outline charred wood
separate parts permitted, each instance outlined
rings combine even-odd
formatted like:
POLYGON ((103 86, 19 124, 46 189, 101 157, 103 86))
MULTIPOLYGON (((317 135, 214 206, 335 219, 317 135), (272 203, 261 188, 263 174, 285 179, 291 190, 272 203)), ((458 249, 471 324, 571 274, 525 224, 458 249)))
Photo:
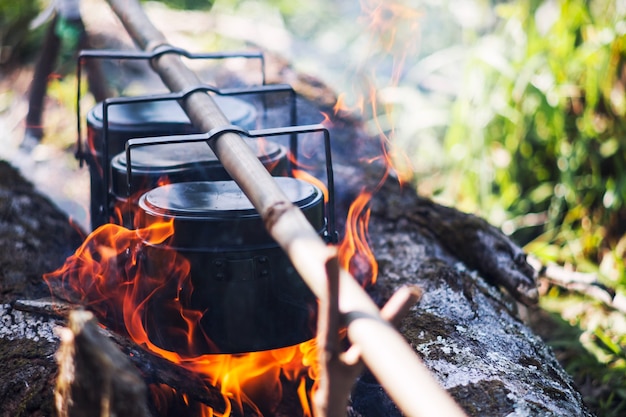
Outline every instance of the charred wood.
POLYGON ((11 166, 6 162, 0 160, 0 236, 0 269, 1 273, 0 286, 0 302, 12 301, 18 298, 38 298, 50 294, 41 277, 44 272, 54 270, 61 266, 66 258, 76 249, 82 240, 81 232, 70 226, 67 217, 47 199, 43 196, 11 166))
POLYGON ((77 310, 70 313, 68 328, 59 331, 61 342, 57 355, 59 370, 55 392, 56 406, 59 417, 115 416, 142 417, 150 416, 147 406, 147 388, 140 376, 130 365, 129 359, 119 351, 115 345, 100 332, 96 321, 92 314, 86 311, 77 310))
MULTIPOLYGON (((77 315, 77 306, 54 299, 40 299, 36 300, 17 300, 13 305, 15 310, 33 314, 35 316, 49 317, 57 320, 61 325, 69 320, 68 328, 74 333, 72 326, 77 327, 79 332, 87 325, 87 333, 78 338, 69 335, 69 343, 79 343, 87 349, 99 350, 95 341, 105 343, 108 351, 114 350, 123 355, 124 360, 141 378, 142 384, 160 386, 165 385, 188 397, 191 402, 197 402, 211 406, 218 412, 224 412, 226 405, 223 395, 214 387, 205 383, 198 375, 167 360, 149 353, 123 335, 113 332, 103 327, 97 327, 98 335, 93 334, 92 324, 86 324, 84 316, 77 315), (72 324, 72 314, 78 319, 78 324, 72 324)), ((102 352, 102 354, 115 355, 110 359, 119 362, 123 359, 117 354, 102 352)), ((232 416, 237 417, 237 411, 233 409, 232 416)), ((103 358, 95 357, 95 360, 103 361, 103 358)))
POLYGON ((419 225, 426 231, 430 232, 436 240, 452 253, 469 268, 478 270, 489 282, 503 287, 520 302, 529 305, 537 303, 538 295, 535 269, 527 262, 526 255, 522 250, 500 231, 480 217, 437 204, 430 200, 416 195, 413 202, 408 206, 407 219, 419 225))
POLYGON ((54 355, 59 343, 54 334, 55 320, 43 317, 33 316, 16 310, 7 304, 0 304, 0 405, 0 416, 4 417, 27 416, 41 417, 54 415, 53 389, 56 376, 56 368, 54 360, 54 355))

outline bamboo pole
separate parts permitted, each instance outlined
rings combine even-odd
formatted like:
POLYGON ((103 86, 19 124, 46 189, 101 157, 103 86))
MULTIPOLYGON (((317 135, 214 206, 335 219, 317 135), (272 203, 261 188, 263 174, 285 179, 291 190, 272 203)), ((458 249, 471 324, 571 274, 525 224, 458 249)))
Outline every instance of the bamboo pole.
MULTIPOLYGON (((387 391, 396 404, 408 417, 420 417, 444 415, 449 417, 464 416, 463 411, 440 386, 401 335, 381 316, 378 308, 350 274, 343 269, 340 273, 339 292, 339 309, 346 322, 349 338, 352 344, 359 347, 362 360, 387 391)), ((227 133, 208 143, 226 170, 241 188, 262 217, 269 233, 283 249, 302 278, 320 300, 328 301, 326 263, 336 255, 336 249, 328 246, 318 235, 300 210, 292 204, 257 158, 239 135, 227 133)), ((165 37, 152 24, 137 0, 107 0, 138 47, 145 51, 153 51, 161 45, 167 44, 165 37)), ((202 131, 207 131, 230 124, 228 120, 209 95, 205 93, 196 93, 191 95, 181 104, 194 126, 202 131)), ((171 91, 180 91, 202 84, 196 74, 187 67, 177 55, 164 54, 152 60, 152 66, 171 91)))

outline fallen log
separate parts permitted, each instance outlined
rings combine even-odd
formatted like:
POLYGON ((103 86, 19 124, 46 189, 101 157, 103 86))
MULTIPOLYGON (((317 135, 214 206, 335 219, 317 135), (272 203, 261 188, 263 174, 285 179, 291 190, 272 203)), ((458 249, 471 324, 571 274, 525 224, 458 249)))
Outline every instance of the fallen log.
POLYGON ((55 414, 53 395, 53 389, 56 378, 56 366, 54 360, 54 355, 59 343, 54 333, 54 328, 57 324, 55 320, 43 317, 34 317, 15 310, 9 304, 0 304, 0 405, 0 416, 7 417, 20 416, 51 416, 55 414))
MULTIPOLYGON (((458 259, 452 251, 436 240, 430 228, 415 219, 419 214, 422 201, 412 190, 402 190, 389 183, 373 199, 370 235, 380 268, 380 280, 370 292, 380 305, 399 287, 408 283, 418 284, 424 293, 420 302, 401 323, 403 334, 439 381, 461 405, 469 415, 506 415, 514 411, 540 415, 547 414, 589 416, 569 377, 558 364, 551 352, 518 318, 513 300, 458 259)), ((51 330, 59 324, 54 318, 39 314, 26 318, 24 313, 8 306, 2 312, 2 323, 13 323, 0 330, 0 343, 4 367, 0 385, 0 398, 10 414, 22 407, 41 410, 41 416, 52 406, 52 386, 56 368, 51 358, 58 343, 51 330), (37 404, 33 405, 33 395, 15 396, 15 383, 37 389, 37 404), (20 366, 12 370, 7 366, 15 363, 16 352, 28 352, 20 361, 20 366)), ((351 414, 357 416, 402 415, 369 373, 360 377, 351 395, 351 414)), ((24 210, 21 217, 26 218, 37 214, 24 210)), ((22 288, 20 294, 32 292, 22 288)), ((153 359, 141 359, 149 364, 153 359)), ((146 378, 150 383, 153 375, 146 378)))
MULTIPOLYGON (((389 183, 373 199, 370 238, 379 263, 380 280, 371 294, 383 302, 387 296, 408 282, 420 286, 424 293, 419 305, 412 309, 401 325, 402 332, 440 382, 470 416, 545 415, 591 416, 571 378, 560 366, 550 348, 523 323, 518 315, 515 300, 461 260, 469 255, 456 253, 439 241, 433 231, 449 225, 439 224, 436 216, 420 217, 426 208, 433 209, 437 206, 419 197, 411 190, 403 190, 396 184, 389 183)), ((352 407, 358 416, 402 416, 371 375, 365 373, 356 385, 352 397, 352 407)), ((477 221, 473 216, 455 212, 451 220, 468 237, 477 221)), ((517 276, 521 270, 512 262, 502 262, 497 275, 517 276)), ((480 234, 467 239, 478 241, 480 234)), ((475 258, 484 257, 484 253, 476 253, 475 258)), ((447 213, 449 208, 436 212, 447 213)))
MULTIPOLYGON (((219 412, 224 412, 226 408, 224 396, 215 387, 208 385, 196 374, 188 370, 157 356, 150 354, 126 337, 104 328, 98 327, 98 335, 94 334, 93 324, 85 324, 88 319, 76 314, 80 307, 57 300, 48 298, 33 300, 17 300, 13 303, 12 310, 19 312, 29 313, 34 317, 41 317, 47 320, 52 319, 57 326, 66 326, 73 334, 81 332, 84 327, 88 325, 87 338, 77 338, 68 335, 70 344, 76 340, 89 350, 93 351, 101 343, 108 348, 101 354, 113 357, 112 361, 123 370, 123 363, 128 362, 128 366, 135 370, 141 376, 143 384, 164 384, 174 389, 181 395, 186 395, 190 401, 209 405, 219 412), (76 316, 77 325, 72 325, 72 313, 76 316), (124 360, 117 354, 113 354, 113 349, 124 355, 124 360)), ((63 334, 68 334, 65 330, 60 338, 63 342, 63 334)), ((232 416, 236 417, 238 413, 234 410, 232 416)))
POLYGON ((0 236, 0 252, 2 256, 0 260, 0 269, 2 276, 0 283, 0 301, 22 297, 37 298, 48 295, 49 291, 41 278, 43 272, 56 269, 63 264, 66 257, 72 254, 83 238, 79 230, 70 226, 67 216, 59 211, 49 200, 45 198, 11 166, 6 162, 0 160, 0 236))
POLYGON ((416 196, 415 201, 405 205, 412 205, 413 209, 406 212, 406 219, 422 228, 425 232, 429 232, 442 246, 453 254, 469 268, 478 270, 484 278, 493 284, 504 287, 515 299, 527 305, 534 305, 538 300, 538 293, 536 281, 537 272, 526 260, 526 254, 499 230, 488 223, 483 219, 473 215, 460 212, 451 208, 439 205, 428 199, 416 196))
MULTIPOLYGON (((39 299, 50 295, 50 290, 42 279, 42 275, 60 267, 64 261, 80 244, 82 237, 79 230, 73 227, 66 216, 7 163, 0 160, 0 229, 4 233, 0 243, 0 344, 0 416, 14 416, 19 415, 50 416, 55 414, 53 392, 58 368, 54 360, 54 354, 59 346, 59 338, 54 329, 65 325, 70 312, 75 306, 39 299)), ((219 410, 224 408, 224 400, 219 390, 207 388, 198 376, 165 360, 146 353, 138 346, 122 336, 105 331, 108 337, 134 364, 146 384, 161 384, 177 387, 196 402, 209 403, 219 410)))

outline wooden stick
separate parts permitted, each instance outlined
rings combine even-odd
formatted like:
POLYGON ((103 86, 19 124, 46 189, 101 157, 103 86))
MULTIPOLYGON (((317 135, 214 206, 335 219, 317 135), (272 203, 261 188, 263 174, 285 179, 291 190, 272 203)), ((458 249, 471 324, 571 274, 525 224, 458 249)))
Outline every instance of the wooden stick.
POLYGON ((319 386, 314 399, 315 417, 338 417, 345 416, 348 402, 348 396, 358 373, 353 373, 350 368, 341 361, 339 333, 340 329, 340 315, 338 302, 339 298, 339 261, 336 256, 328 260, 326 267, 328 278, 328 297, 320 302, 318 316, 317 340, 319 348, 318 352, 320 367, 320 375, 319 386))
MULTIPOLYGON (((340 327, 338 306, 339 292, 338 284, 339 278, 339 271, 337 263, 329 262, 327 266, 329 278, 329 302, 325 305, 320 304, 320 310, 318 320, 318 343, 322 348, 319 353, 320 357, 320 383, 315 400, 315 416, 345 416, 349 395, 356 379, 363 370, 364 365, 361 359, 361 352, 359 346, 351 346, 345 353, 340 353, 340 345, 338 337, 340 327)), ((397 325, 421 296, 421 290, 416 286, 410 285, 402 288, 392 295, 381 311, 381 316, 392 324, 397 325)))
POLYGON ((147 406, 147 388, 126 357, 105 337, 100 333, 95 319, 92 313, 85 311, 74 311, 70 314, 69 327, 60 332, 61 344, 57 357, 59 372, 55 394, 56 406, 60 417, 112 416, 145 417, 150 416, 147 406))
MULTIPOLYGON (((390 323, 395 327, 399 326, 401 320, 407 315, 409 311, 421 298, 422 292, 420 288, 414 285, 407 285, 397 290, 381 309, 381 317, 390 323)), ((361 352, 358 346, 352 345, 347 351, 342 354, 342 362, 348 365, 357 365, 361 359, 361 352)))
MULTIPOLYGON (((374 375, 388 391, 393 399, 406 415, 413 417, 437 415, 460 416, 465 415, 447 393, 432 377, 413 350, 390 324, 380 317, 378 308, 348 272, 342 270, 339 279, 340 294, 339 305, 341 313, 350 318, 348 322, 348 337, 353 344, 360 346, 363 360, 374 375)), ((223 166, 240 187, 262 217, 269 233, 283 249, 302 278, 321 301, 328 299, 326 263, 335 255, 335 249, 327 246, 307 220, 302 212, 291 203, 242 138, 235 134, 226 134, 212 140, 209 144, 223 166)), ((160 45, 166 44, 166 38, 152 25, 137 0, 107 0, 138 46, 143 50, 152 51, 160 45)), ((209 95, 204 93, 197 93, 189 96, 181 105, 195 127, 206 132, 230 123, 209 95)), ((171 91, 181 91, 200 84, 200 80, 176 55, 164 54, 152 61, 152 66, 171 91)))

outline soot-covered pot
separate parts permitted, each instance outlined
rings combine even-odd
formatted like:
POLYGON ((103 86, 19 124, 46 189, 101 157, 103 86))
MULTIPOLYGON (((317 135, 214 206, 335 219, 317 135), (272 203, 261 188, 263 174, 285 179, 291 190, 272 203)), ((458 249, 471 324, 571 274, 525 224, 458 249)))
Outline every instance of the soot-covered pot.
MULTIPOLYGON (((181 300, 183 307, 201 312, 200 327, 206 337, 204 341, 195 340, 195 349, 203 353, 231 353, 257 351, 293 345, 312 338, 314 334, 317 303, 314 296, 292 266, 287 256, 267 232, 260 216, 234 181, 176 183, 162 186, 145 193, 139 200, 139 222, 143 228, 165 220, 173 220, 174 234, 162 245, 143 244, 142 257, 147 272, 162 270, 166 252, 176 251, 190 262, 189 283, 194 287, 189 300, 181 300)), ((290 200, 299 207, 317 232, 323 236, 326 231, 323 194, 316 186, 294 178, 280 177, 275 179, 290 200)), ((148 307, 151 324, 149 331, 154 343, 166 349, 181 350, 180 341, 170 337, 165 330, 181 325, 180 320, 163 310, 164 303, 179 296, 185 289, 173 284, 170 289, 153 298, 148 307)))
MULTIPOLYGON (((129 190, 128 184, 127 165, 127 157, 125 152, 120 153, 111 160, 111 187, 109 203, 119 208, 118 212, 123 218, 121 223, 129 227, 133 226, 132 218, 137 209, 137 201, 139 196, 161 184, 202 181, 223 181, 231 179, 221 163, 207 144, 203 142, 194 142, 190 143, 173 143, 139 147, 132 151, 132 178, 129 190)), ((287 151, 285 147, 269 140, 261 140, 244 138, 246 142, 268 171, 275 176, 286 176, 288 171, 288 162, 287 151)), ((159 141, 158 136, 154 141, 159 141)))

